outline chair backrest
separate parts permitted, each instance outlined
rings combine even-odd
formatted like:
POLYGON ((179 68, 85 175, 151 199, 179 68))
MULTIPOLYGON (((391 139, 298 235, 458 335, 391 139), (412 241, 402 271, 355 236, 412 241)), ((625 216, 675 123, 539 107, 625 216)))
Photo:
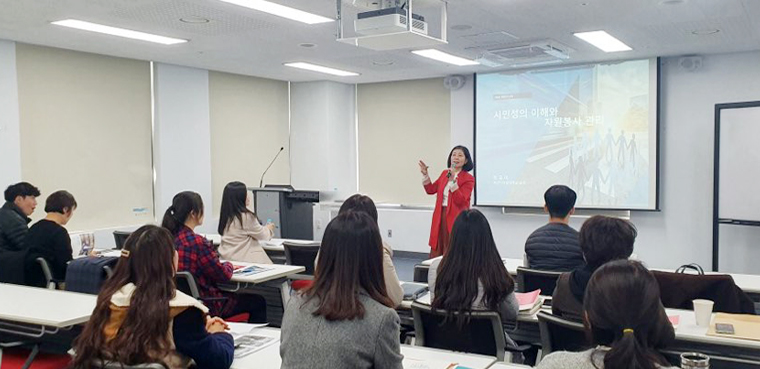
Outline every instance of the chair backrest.
POLYGON ((754 304, 750 297, 736 285, 732 277, 726 274, 718 274, 700 275, 652 271, 659 284, 663 304, 665 308, 693 309, 692 303, 693 299, 706 299, 714 301, 713 311, 740 314, 755 314, 754 304))
POLYGON ((428 283, 428 281, 429 265, 417 264, 414 267, 413 281, 419 283, 428 283))
POLYGON ((305 271, 298 274, 314 276, 314 264, 321 245, 307 245, 295 244, 285 241, 283 244, 286 260, 286 264, 305 267, 305 271))
POLYGON ((175 279, 177 289, 186 294, 191 296, 196 299, 200 299, 200 294, 195 280, 193 276, 190 272, 184 271, 176 272, 175 279))
POLYGON ((119 362, 109 361, 93 360, 93 367, 100 369, 167 369, 167 367, 160 363, 151 363, 132 365, 125 365, 119 362))
POLYGON ((118 230, 113 232, 115 243, 117 249, 122 249, 128 237, 131 235, 132 231, 118 231, 118 230))
POLYGON ((41 257, 37 257, 36 261, 39 265, 42 271, 43 275, 45 279, 45 284, 46 288, 51 289, 56 289, 56 284, 53 278, 51 270, 46 260, 41 257))
POLYGON ((447 317, 447 312, 433 309, 429 305, 413 302, 412 308, 415 330, 415 345, 457 351, 494 356, 503 361, 505 356, 506 340, 504 331, 499 314, 492 311, 484 311, 472 312, 467 323, 462 325, 447 317))
POLYGON ((562 272, 546 271, 537 270, 521 267, 517 267, 517 287, 519 292, 530 292, 541 288, 541 295, 548 296, 553 295, 558 280, 562 272))
POLYGON ((545 312, 541 311, 537 314, 539 325, 542 347, 542 357, 550 353, 556 351, 570 351, 577 352, 586 350, 592 347, 588 343, 583 324, 567 320, 545 312))

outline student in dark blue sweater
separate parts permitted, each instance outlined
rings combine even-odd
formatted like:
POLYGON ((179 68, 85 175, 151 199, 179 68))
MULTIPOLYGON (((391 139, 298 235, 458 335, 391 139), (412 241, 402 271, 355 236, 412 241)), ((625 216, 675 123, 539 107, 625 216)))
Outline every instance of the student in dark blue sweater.
POLYGON ((114 361, 129 365, 145 363, 161 363, 171 369, 188 368, 193 361, 199 369, 227 369, 231 366, 234 355, 233 338, 226 331, 226 323, 218 317, 207 316, 208 308, 198 301, 176 289, 173 280, 177 265, 177 255, 174 249, 173 238, 166 229, 148 224, 134 232, 127 240, 113 275, 104 285, 98 297, 97 304, 89 321, 73 346, 77 354, 72 367, 88 369, 93 368, 93 361, 114 361))

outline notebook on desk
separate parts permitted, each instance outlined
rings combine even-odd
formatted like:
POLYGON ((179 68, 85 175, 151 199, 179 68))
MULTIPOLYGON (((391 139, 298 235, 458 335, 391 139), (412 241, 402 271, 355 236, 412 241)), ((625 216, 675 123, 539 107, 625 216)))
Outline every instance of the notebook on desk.
POLYGON ((714 336, 740 339, 756 341, 760 341, 760 316, 739 314, 716 313, 712 320, 707 333, 708 336, 714 336), (733 326, 735 334, 724 334, 716 332, 716 324, 728 324, 733 326))
POLYGON ((247 276, 256 274, 267 271, 273 269, 254 265, 244 267, 242 266, 232 266, 236 269, 232 273, 239 276, 247 276))

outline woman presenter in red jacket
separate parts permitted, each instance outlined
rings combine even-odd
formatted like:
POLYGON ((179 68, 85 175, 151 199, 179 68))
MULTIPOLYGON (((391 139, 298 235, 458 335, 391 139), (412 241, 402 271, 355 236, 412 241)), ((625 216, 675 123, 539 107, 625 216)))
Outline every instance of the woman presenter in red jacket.
POLYGON ((423 185, 426 192, 431 195, 436 194, 436 203, 433 215, 429 244, 431 248, 430 257, 437 257, 445 254, 449 244, 449 234, 456 218, 460 212, 470 208, 470 200, 474 185, 474 178, 469 172, 475 167, 469 151, 465 146, 457 146, 452 149, 447 162, 448 169, 444 170, 434 182, 428 175, 428 167, 421 159, 419 163, 421 172, 423 176, 423 185))

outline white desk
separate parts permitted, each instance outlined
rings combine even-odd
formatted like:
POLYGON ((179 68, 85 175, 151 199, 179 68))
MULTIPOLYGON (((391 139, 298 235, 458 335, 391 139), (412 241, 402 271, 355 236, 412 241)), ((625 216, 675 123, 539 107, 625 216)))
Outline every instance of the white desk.
POLYGON ((530 366, 522 365, 518 364, 504 363, 496 363, 489 368, 490 369, 524 369, 531 368, 530 366))
MULTIPOLYGON (((282 239, 274 238, 268 241, 259 241, 263 249, 269 251, 275 251, 284 252, 284 248, 283 243, 287 242, 295 244, 314 245, 319 245, 319 241, 310 241, 290 239, 282 239)), ((213 243, 213 244, 217 246, 221 244, 221 235, 217 234, 204 234, 202 235, 213 243)))
POLYGON ((33 349, 22 368, 26 369, 30 367, 39 350, 38 339, 47 334, 55 334, 60 329, 65 329, 88 321, 96 304, 97 296, 92 295, 0 283, 0 331, 29 338, 25 343, 34 343, 33 349))
POLYGON ((93 295, 31 287, 0 283, 0 320, 57 328, 63 328, 87 322, 96 304, 97 296, 93 295))
MULTIPOLYGON (((404 345, 401 345, 401 352, 404 356, 403 364, 405 368, 418 368, 445 369, 446 366, 433 366, 429 364, 447 364, 454 363, 474 369, 487 369, 497 360, 493 357, 480 355, 459 353, 450 351, 404 345)), ((231 369, 270 368, 279 368, 281 364, 278 342, 266 347, 259 351, 239 359, 235 359, 232 364, 231 369)), ((275 328, 257 328, 252 331, 262 335, 280 338, 280 330, 275 328)), ((243 333, 251 331, 249 325, 230 323, 231 331, 243 333)))
POLYGON ((257 264, 234 261, 232 263, 237 266, 245 266, 256 265, 269 270, 247 276, 234 274, 230 280, 233 284, 237 284, 238 289, 242 288, 246 285, 255 284, 260 284, 272 280, 282 278, 305 271, 305 267, 301 266, 284 265, 276 264, 257 264))
MULTIPOLYGON (((502 257, 502 261, 510 274, 515 275, 518 267, 523 267, 524 262, 523 259, 503 258, 502 257)), ((441 256, 434 258, 425 260, 420 263, 421 265, 430 266, 433 262, 433 261, 437 260, 441 258, 441 256)))

